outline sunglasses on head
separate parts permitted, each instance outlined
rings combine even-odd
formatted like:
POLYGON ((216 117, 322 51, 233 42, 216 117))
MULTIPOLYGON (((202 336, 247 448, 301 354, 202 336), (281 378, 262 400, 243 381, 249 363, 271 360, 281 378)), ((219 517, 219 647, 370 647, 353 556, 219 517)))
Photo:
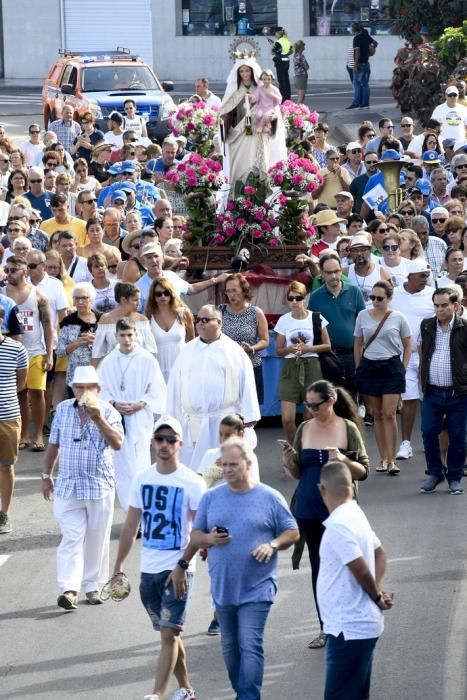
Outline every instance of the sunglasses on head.
MULTIPOLYGON (((165 290, 161 291, 155 291, 155 296, 159 298, 162 297, 171 297, 171 294, 169 290, 165 290)), ((200 320, 199 318, 198 320, 200 320)))
POLYGON ((305 407, 313 411, 315 411, 319 409, 321 405, 325 403, 330 399, 326 398, 318 402, 312 402, 304 401, 303 404, 305 407))
POLYGON ((377 301, 379 302, 384 301, 385 297, 386 296, 382 296, 371 294, 370 293, 369 298, 372 301, 377 301))
POLYGON ((175 444, 178 440, 178 436, 174 435, 170 435, 163 434, 159 435, 155 435, 153 440, 157 443, 163 443, 164 441, 170 444, 175 444))
POLYGON ((393 252, 397 251, 399 247, 397 244, 392 244, 394 245, 383 245, 383 250, 387 252, 393 252))
POLYGON ((438 224, 441 223, 445 223, 447 219, 445 218, 433 218, 432 221, 432 223, 438 224))
POLYGON ((303 300, 305 298, 301 295, 298 295, 294 296, 288 296, 287 299, 288 302, 299 302, 303 300))

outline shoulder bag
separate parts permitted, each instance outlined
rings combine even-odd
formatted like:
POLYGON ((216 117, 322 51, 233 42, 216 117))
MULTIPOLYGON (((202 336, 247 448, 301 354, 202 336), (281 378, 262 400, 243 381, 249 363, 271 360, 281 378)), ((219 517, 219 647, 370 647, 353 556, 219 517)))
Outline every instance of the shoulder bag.
MULTIPOLYGON (((344 366, 340 360, 332 350, 318 353, 321 370, 323 378, 331 382, 336 386, 340 386, 350 391, 353 391, 353 383, 350 377, 348 376, 344 366)), ((322 343, 322 337, 321 318, 319 312, 312 312, 313 334, 313 344, 318 345, 322 343)))

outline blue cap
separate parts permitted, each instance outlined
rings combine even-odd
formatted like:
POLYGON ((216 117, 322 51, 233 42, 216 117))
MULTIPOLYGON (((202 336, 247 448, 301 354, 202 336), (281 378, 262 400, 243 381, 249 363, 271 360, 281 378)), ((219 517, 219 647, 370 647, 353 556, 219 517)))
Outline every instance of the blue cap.
POLYGON ((136 184, 129 181, 122 181, 119 185, 119 189, 124 192, 136 192, 136 184))
POLYGON ((148 172, 155 173, 157 170, 157 159, 151 159, 145 163, 145 170, 150 171, 148 172))
POLYGON ((423 153, 422 158, 423 162, 426 163, 439 163, 440 159, 439 155, 436 151, 432 150, 428 150, 423 153))
POLYGON ((117 175, 121 174, 121 164, 117 163, 115 163, 108 168, 107 173, 114 176, 117 175))
POLYGON ((427 196, 431 194, 432 188, 432 187, 429 181, 425 179, 418 179, 415 184, 412 188, 412 191, 416 190, 420 191, 422 195, 427 196))
POLYGON ((124 191, 119 189, 113 192, 111 198, 112 202, 116 202, 117 200, 121 200, 124 202, 126 202, 127 197, 124 191))
POLYGON ((120 172, 122 173, 127 172, 135 172, 136 168, 134 162, 129 160, 121 162, 121 168, 120 172))
POLYGON ((389 149, 381 154, 381 158, 380 159, 381 161, 390 160, 400 160, 401 158, 399 152, 394 149, 389 149))

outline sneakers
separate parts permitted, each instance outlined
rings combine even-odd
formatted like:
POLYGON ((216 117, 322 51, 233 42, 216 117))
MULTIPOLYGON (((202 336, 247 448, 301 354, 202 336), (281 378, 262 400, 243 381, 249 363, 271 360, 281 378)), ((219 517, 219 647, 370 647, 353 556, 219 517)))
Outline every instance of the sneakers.
POLYGON ((98 605, 103 603, 104 601, 101 599, 99 591, 90 591, 90 592, 85 593, 87 601, 90 605, 98 605))
POLYGON ((218 636, 221 634, 220 625, 217 619, 214 617, 211 622, 208 628, 207 633, 208 636, 218 636))
POLYGON ((78 599, 78 593, 75 591, 66 591, 58 597, 57 601, 57 605, 67 611, 71 611, 77 609, 78 599))
POLYGON ((461 481, 454 480, 449 483, 449 490, 452 495, 460 495, 464 493, 464 491, 461 485, 461 481))
MULTIPOLYGON (((444 477, 440 477, 432 475, 430 475, 422 484, 420 488, 420 492, 425 493, 430 493, 434 491, 438 485, 444 481, 444 477)), ((451 482, 454 483, 460 483, 458 482, 451 482)))
POLYGON ((374 425, 374 420, 373 416, 367 413, 366 413, 363 420, 365 425, 370 427, 374 425))
POLYGON ((154 694, 149 694, 144 696, 144 700, 161 700, 159 696, 160 695, 154 694))
POLYGON ((7 514, 1 511, 0 512, 0 534, 4 534, 8 533, 12 531, 12 527, 11 522, 7 514))
POLYGON ((396 455, 396 459, 401 460, 409 459, 413 457, 413 452, 411 444, 409 440, 403 440, 400 445, 399 450, 396 455))
POLYGON ((195 691, 191 688, 189 689, 185 688, 181 688, 176 691, 171 700, 196 700, 195 691))

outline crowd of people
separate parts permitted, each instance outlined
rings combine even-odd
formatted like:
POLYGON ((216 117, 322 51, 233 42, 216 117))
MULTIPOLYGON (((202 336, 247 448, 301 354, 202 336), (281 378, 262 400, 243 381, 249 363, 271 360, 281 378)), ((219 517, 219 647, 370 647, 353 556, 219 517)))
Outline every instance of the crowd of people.
MULTIPOLYGON (((141 537, 141 600, 162 643, 153 692, 147 700, 162 700, 172 673, 180 686, 172 700, 195 699, 181 637, 198 550, 208 558, 214 612, 208 634, 220 636, 230 682, 239 700, 260 699, 264 663, 263 633, 277 586, 277 551, 294 545, 294 566, 307 544, 320 634, 308 644, 311 649, 327 648, 326 700, 339 697, 368 698, 372 653, 382 630, 382 611, 392 608, 392 595, 383 591, 385 551, 356 502, 357 483, 367 478, 370 466, 364 434, 373 427, 379 458, 374 471, 396 477, 401 461, 413 458, 412 438, 419 405, 427 474, 419 490, 430 494, 446 479, 451 495, 463 494, 467 407, 467 163, 465 85, 446 87, 446 101, 418 134, 411 118, 403 115, 399 139, 389 118, 382 118, 377 127, 365 120, 345 148, 332 147, 328 124, 320 121, 309 141, 308 157, 321 168, 322 183, 310 199, 307 216, 317 232, 306 250, 288 263, 301 277, 283 286, 287 311, 270 320, 255 302, 255 290, 247 273, 220 271, 208 277, 190 277, 187 211, 164 175, 188 155, 186 137, 166 137, 161 147, 147 139, 144 121, 129 98, 123 114, 111 113, 106 134, 97 129, 90 111, 75 122, 68 106, 43 136, 37 123, 29 127, 29 141, 16 148, 4 132, 0 139, 0 182, 7 211, 0 248, 0 497, 0 534, 14 530, 10 515, 18 454, 25 449, 45 453, 41 485, 62 533, 57 556, 58 606, 66 611, 76 610, 81 589, 90 605, 102 604, 101 592, 109 577, 109 547, 115 495, 126 517, 113 570, 117 585, 134 540, 141 537), (283 467, 298 484, 290 509, 279 492, 260 482, 261 467, 254 453, 267 373, 262 354, 270 345, 270 330, 282 365, 277 390, 284 434, 283 467), (385 185, 382 163, 400 162, 402 173, 395 206, 371 198, 373 188, 385 185), (343 595, 354 618, 341 618, 332 603, 343 595), (189 310, 192 295, 203 295, 197 314, 189 310)), ((223 102, 210 91, 206 77, 195 81, 198 98, 217 105, 226 123, 231 167, 239 177, 251 155, 272 164, 271 114, 265 110, 256 128, 256 153, 245 150, 243 102, 260 80, 263 92, 255 102, 259 120, 262 98, 274 101, 274 122, 281 96, 271 86, 272 74, 240 59, 223 102)), ((286 41, 278 41, 286 56, 292 52, 286 41)), ((295 62, 306 73, 304 56, 295 62)))

